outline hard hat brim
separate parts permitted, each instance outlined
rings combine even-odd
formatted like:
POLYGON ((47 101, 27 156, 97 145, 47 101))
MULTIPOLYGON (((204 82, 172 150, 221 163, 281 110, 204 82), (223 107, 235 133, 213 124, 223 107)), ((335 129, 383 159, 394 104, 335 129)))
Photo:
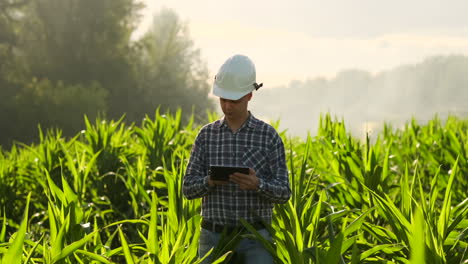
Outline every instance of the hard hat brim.
POLYGON ((219 97, 230 100, 237 100, 241 98, 254 90, 254 88, 253 88, 249 91, 235 91, 237 92, 232 91, 228 91, 219 87, 215 82, 213 85, 213 94, 219 97))

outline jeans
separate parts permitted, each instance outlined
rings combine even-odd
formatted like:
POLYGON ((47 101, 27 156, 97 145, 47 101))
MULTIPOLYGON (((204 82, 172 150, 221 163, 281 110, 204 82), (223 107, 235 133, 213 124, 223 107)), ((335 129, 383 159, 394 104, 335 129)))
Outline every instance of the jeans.
MULTIPOLYGON (((265 249, 261 243, 256 240, 245 238, 243 238, 236 249, 236 253, 244 262, 240 263, 253 264, 273 264, 273 259, 269 252, 265 249)), ((198 253, 200 258, 204 256, 211 248, 216 247, 221 237, 221 233, 213 232, 202 228, 200 233, 199 246, 198 253)), ((262 229, 258 231, 263 237, 269 241, 271 241, 271 237, 267 229, 262 229)), ((210 254, 201 264, 207 264, 211 263, 210 254)))

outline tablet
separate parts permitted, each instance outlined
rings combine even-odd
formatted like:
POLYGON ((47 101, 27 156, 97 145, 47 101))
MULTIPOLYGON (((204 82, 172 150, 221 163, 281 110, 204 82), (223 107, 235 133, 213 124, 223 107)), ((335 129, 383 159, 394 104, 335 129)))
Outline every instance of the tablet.
POLYGON ((245 174, 249 174, 249 168, 245 167, 239 167, 219 166, 210 166, 210 174, 211 180, 222 181, 229 181, 229 175, 234 174, 232 173, 239 172, 245 174))

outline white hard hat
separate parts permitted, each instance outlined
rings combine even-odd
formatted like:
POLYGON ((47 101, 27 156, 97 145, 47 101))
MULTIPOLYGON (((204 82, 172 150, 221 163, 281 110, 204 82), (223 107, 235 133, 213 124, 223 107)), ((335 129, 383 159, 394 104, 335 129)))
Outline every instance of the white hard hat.
POLYGON ((226 60, 226 61, 220 68, 217 74, 216 74, 213 86, 213 93, 217 96, 226 99, 233 100, 237 100, 254 90, 258 90, 263 84, 256 84, 256 72, 254 63, 246 56, 242 55, 235 55, 226 60))

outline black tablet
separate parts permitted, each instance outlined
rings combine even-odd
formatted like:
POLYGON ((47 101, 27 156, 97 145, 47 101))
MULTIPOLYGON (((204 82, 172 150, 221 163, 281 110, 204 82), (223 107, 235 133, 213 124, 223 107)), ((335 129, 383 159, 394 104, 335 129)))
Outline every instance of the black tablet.
POLYGON ((222 181, 229 181, 229 175, 234 174, 232 173, 239 172, 245 174, 249 174, 249 168, 245 167, 239 167, 219 166, 210 166, 210 174, 211 180, 222 181))

